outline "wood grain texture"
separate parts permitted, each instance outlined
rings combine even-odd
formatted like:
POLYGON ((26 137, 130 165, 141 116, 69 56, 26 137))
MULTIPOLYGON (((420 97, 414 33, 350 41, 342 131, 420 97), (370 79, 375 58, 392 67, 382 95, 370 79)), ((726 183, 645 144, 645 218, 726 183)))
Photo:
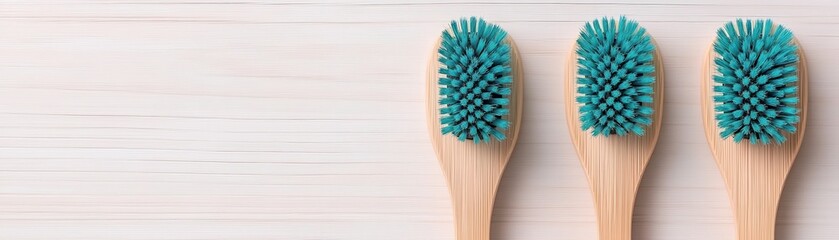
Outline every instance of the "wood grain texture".
POLYGON ((461 142, 453 135, 442 135, 439 91, 440 67, 438 50, 440 46, 440 40, 435 46, 429 59, 426 81, 426 87, 428 122, 430 138, 448 185, 451 198, 454 217, 456 240, 490 240, 491 219, 498 186, 506 166, 518 140, 522 114, 524 78, 521 59, 514 41, 509 35, 505 41, 510 45, 511 65, 513 82, 510 87, 513 92, 509 97, 510 101, 508 119, 511 123, 509 129, 504 130, 507 140, 476 144, 470 141, 461 142))
POLYGON ((726 183, 737 227, 737 240, 775 240, 775 222, 778 210, 778 206, 787 176, 792 167, 803 141, 807 119, 808 99, 808 79, 806 59, 802 48, 799 44, 798 54, 800 59, 798 63, 798 95, 800 102, 795 106, 801 110, 799 114, 801 121, 795 125, 797 131, 793 134, 785 134, 788 140, 782 144, 750 144, 745 141, 741 143, 735 143, 733 138, 723 139, 719 136, 722 131, 715 120, 714 83, 713 76, 718 75, 714 61, 717 56, 712 46, 703 64, 703 76, 700 83, 702 115, 706 138, 723 177, 726 183))
POLYGON ((655 82, 653 86, 653 102, 650 106, 655 110, 651 117, 653 124, 645 128, 645 135, 641 136, 630 134, 626 136, 596 137, 591 135, 590 131, 583 131, 581 126, 579 109, 581 105, 576 102, 578 84, 576 43, 567 61, 566 76, 564 80, 565 102, 565 109, 571 141, 574 146, 587 177, 592 194, 598 221, 598 234, 600 240, 632 240, 632 230, 633 212, 637 191, 646 167, 655 148, 661 130, 666 82, 663 63, 657 46, 652 63, 655 67, 655 82))
POLYGON ((660 139, 639 187, 633 216, 632 235, 637 240, 735 240, 735 224, 724 182, 709 151, 702 124, 699 101, 700 67, 717 27, 737 17, 770 17, 792 29, 807 52, 810 85, 807 134, 780 201, 775 235, 777 240, 834 240, 839 238, 839 183, 838 112, 833 109, 839 101, 839 67, 839 2, 832 0, 717 0, 683 1, 661 0, 526 1, 470 0, 351 1, 195 0, 156 1, 134 0, 0 0, 0 239, 137 240, 257 239, 262 240, 454 240, 452 201, 428 134, 424 91, 429 49, 450 20, 475 14, 500 25, 516 39, 527 79, 520 137, 499 185, 492 220, 491 240, 597 240, 596 216, 587 179, 568 136, 562 85, 569 50, 583 23, 603 16, 625 16, 640 21, 657 40, 668 75, 660 139))

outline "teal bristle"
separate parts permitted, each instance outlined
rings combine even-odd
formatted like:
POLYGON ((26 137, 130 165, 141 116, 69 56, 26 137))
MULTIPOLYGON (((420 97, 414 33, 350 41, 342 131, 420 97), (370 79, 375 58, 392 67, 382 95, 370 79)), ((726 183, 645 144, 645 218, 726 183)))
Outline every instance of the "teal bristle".
POLYGON ((656 80, 654 75, 655 69, 653 62, 655 47, 645 29, 636 22, 622 17, 617 21, 613 18, 605 18, 587 22, 577 41, 577 89, 581 127, 585 132, 590 129, 593 136, 601 135, 607 137, 614 134, 624 136, 630 133, 641 136, 645 133, 644 127, 652 124, 651 116, 655 110, 649 106, 653 101, 653 85, 656 80))
POLYGON ((713 47, 717 55, 714 61, 718 74, 714 76, 714 96, 717 126, 721 128, 720 136, 724 138, 733 137, 735 143, 747 138, 752 145, 757 143, 768 144, 773 141, 779 144, 785 142, 786 138, 783 133, 794 133, 796 129, 795 125, 800 121, 799 110, 796 106, 799 101, 797 92, 798 72, 797 64, 799 59, 797 48, 793 41, 793 34, 782 26, 773 27, 772 20, 746 20, 738 19, 735 23, 731 21, 717 31, 717 37, 713 47))
POLYGON ((438 51, 441 66, 438 73, 442 74, 439 80, 440 107, 442 130, 442 134, 452 134, 462 141, 470 139, 477 143, 482 141, 489 142, 491 138, 501 141, 506 138, 504 131, 509 128, 510 122, 504 118, 509 112, 510 98, 512 81, 511 70, 511 47, 505 40, 508 34, 499 27, 472 16, 469 20, 465 18, 451 22, 451 29, 443 32, 441 46, 438 51))

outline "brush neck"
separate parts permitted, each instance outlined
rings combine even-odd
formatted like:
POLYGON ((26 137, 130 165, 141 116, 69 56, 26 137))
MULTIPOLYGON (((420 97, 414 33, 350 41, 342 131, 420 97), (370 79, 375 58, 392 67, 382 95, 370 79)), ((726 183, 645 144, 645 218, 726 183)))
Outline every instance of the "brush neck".
POLYGON ((495 197, 503 166, 499 161, 489 161, 486 159, 473 159, 466 159, 450 166, 452 170, 448 172, 447 177, 449 181, 450 193, 451 194, 457 240, 490 240, 490 231, 491 219, 495 197))
POLYGON ((737 169, 724 174, 736 222, 738 240, 773 240, 775 236, 775 223, 780 199, 786 177, 793 161, 766 161, 776 159, 768 159, 755 157, 738 159, 727 162, 721 162, 721 164, 731 164, 724 169, 737 169))
POLYGON ((453 205, 455 220, 457 240, 490 240, 490 232, 491 220, 495 195, 492 190, 478 186, 472 186, 473 188, 467 193, 460 196, 453 196, 454 200, 453 205))
POLYGON ((635 199, 636 194, 646 162, 638 159, 602 159, 602 161, 590 162, 584 162, 594 199, 598 222, 599 240, 630 240, 635 199))
POLYGON ((600 240, 630 240, 632 235, 631 232, 633 215, 634 199, 634 194, 626 193, 627 194, 620 193, 612 197, 601 197, 597 202, 598 231, 600 240))

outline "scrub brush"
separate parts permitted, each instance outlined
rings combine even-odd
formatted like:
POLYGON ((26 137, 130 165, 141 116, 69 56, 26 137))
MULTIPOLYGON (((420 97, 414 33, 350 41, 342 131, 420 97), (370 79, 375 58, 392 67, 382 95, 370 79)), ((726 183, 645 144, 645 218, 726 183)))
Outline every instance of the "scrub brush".
POLYGON ((717 31, 717 37, 708 55, 701 80, 701 97, 702 115, 707 139, 718 166, 727 186, 737 226, 737 240, 773 240, 778 204, 787 174, 791 168, 800 147, 804 131, 807 106, 807 74, 803 54, 792 33, 787 29, 768 20, 747 20, 739 19, 725 25, 717 31))
POLYGON ((456 234, 458 240, 489 240, 491 217, 495 196, 501 176, 516 143, 521 121, 523 79, 521 62, 515 44, 502 28, 475 17, 451 22, 451 27, 443 32, 435 47, 428 68, 426 85, 428 124, 433 146, 446 178, 452 199, 456 234))
POLYGON ((631 240, 632 215, 636 193, 643 173, 657 142, 661 124, 664 82, 662 62, 652 37, 636 22, 622 17, 617 20, 605 17, 585 24, 569 58, 565 86, 566 112, 570 135, 588 179, 595 203, 600 240, 631 240))

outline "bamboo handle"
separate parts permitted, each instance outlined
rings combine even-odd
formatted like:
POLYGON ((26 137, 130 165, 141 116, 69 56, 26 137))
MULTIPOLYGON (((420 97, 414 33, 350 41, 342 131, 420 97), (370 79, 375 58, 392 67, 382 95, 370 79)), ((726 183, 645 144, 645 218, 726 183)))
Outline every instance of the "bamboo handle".
POLYGON ((460 204, 466 207, 455 207, 456 211, 456 235, 458 240, 490 240, 490 229, 491 219, 492 203, 485 204, 467 200, 464 204, 460 204))
POLYGON ((636 194, 646 162, 637 157, 632 159, 603 159, 603 161, 590 162, 587 170, 597 213, 598 225, 600 240, 630 240, 634 205, 636 194))
POLYGON ((729 186, 729 193, 736 221, 738 240, 773 240, 775 233, 775 223, 779 200, 790 165, 770 161, 775 159, 745 158, 727 162, 739 166, 729 166, 740 170, 739 174, 730 174, 726 181, 729 186))
MULTIPOLYGON (((449 179, 457 240, 490 240, 490 231, 491 219, 496 192, 499 180, 500 174, 482 174, 482 173, 499 171, 499 164, 490 164, 471 162, 472 163, 456 164, 450 173, 449 179)), ((473 159, 472 160, 480 161, 488 159, 473 159)))

